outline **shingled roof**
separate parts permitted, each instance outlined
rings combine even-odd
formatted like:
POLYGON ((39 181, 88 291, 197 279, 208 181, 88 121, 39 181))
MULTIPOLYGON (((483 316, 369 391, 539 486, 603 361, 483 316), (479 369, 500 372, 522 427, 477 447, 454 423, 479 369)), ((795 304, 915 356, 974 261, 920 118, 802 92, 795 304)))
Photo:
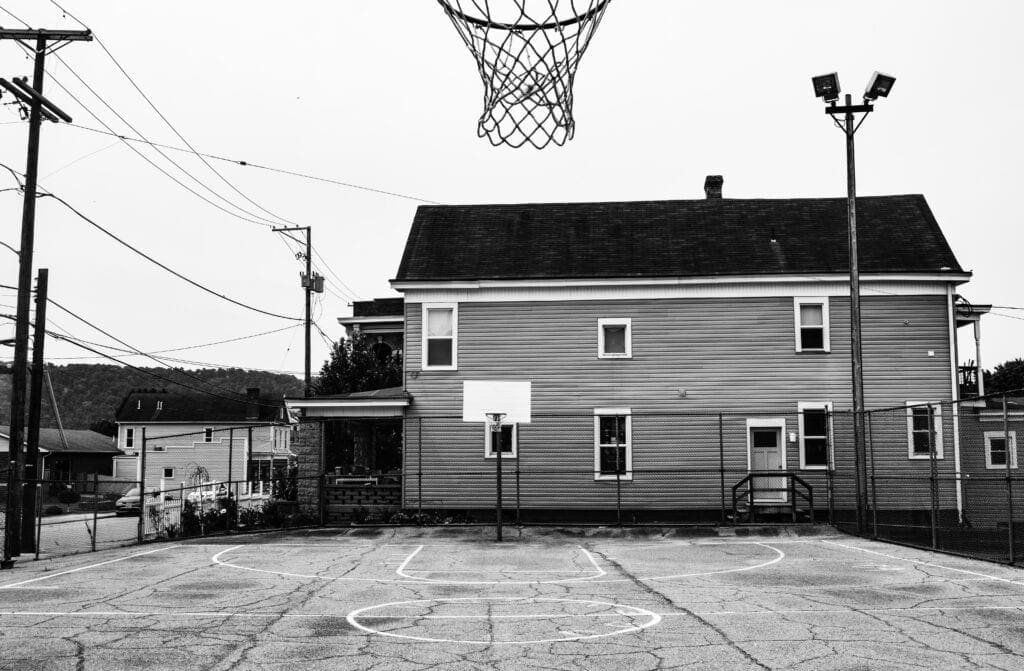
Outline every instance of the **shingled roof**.
MULTIPOLYGON (((121 454, 113 438, 90 430, 84 430, 64 429, 64 435, 69 445, 66 449, 61 439, 59 430, 52 428, 40 428, 38 446, 46 452, 76 454, 121 454)), ((9 426, 0 426, 0 437, 6 438, 9 445, 9 426)), ((27 443, 27 436, 23 433, 23 440, 27 443)))
MULTIPOLYGON (((724 199, 630 202, 503 205, 421 206, 417 211, 395 281, 425 281, 503 279, 686 277, 781 274, 848 273, 846 198, 814 199, 724 199)), ((857 198, 860 269, 866 273, 926 273, 963 272, 922 195, 899 195, 857 198)))
POLYGON ((237 400, 221 396, 175 393, 164 391, 132 391, 126 397, 117 411, 115 417, 117 422, 126 423, 170 422, 185 423, 230 423, 234 424, 275 422, 283 417, 283 400, 256 396, 250 399, 241 397, 237 400))

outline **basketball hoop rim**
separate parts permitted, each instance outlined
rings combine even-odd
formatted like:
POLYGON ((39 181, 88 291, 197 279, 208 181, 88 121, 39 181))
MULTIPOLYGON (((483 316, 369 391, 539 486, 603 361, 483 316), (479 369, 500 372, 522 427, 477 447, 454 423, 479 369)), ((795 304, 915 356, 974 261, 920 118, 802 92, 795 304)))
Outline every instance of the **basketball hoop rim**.
POLYGON ((510 31, 528 31, 545 30, 570 26, 589 19, 602 12, 611 0, 601 0, 595 7, 584 13, 569 19, 541 24, 499 23, 472 17, 457 9, 453 8, 447 0, 438 0, 439 4, 448 12, 468 23, 483 27, 487 27, 510 31))

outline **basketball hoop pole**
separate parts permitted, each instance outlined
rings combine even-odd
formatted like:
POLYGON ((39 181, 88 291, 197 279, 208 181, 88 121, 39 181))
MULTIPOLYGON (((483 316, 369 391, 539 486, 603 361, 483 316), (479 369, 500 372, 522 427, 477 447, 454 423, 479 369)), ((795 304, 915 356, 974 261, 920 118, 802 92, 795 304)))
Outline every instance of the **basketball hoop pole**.
POLYGON ((503 514, 502 507, 502 419, 506 416, 505 413, 487 413, 488 422, 492 435, 492 445, 496 452, 496 540, 502 543, 502 518, 503 514))

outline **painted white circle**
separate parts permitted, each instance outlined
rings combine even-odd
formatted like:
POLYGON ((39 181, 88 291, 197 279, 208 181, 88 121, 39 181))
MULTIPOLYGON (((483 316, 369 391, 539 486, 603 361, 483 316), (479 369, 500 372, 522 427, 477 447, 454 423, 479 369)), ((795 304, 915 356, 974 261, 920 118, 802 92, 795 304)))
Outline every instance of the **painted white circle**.
POLYGON ((533 597, 490 598, 486 597, 466 597, 464 598, 411 600, 377 604, 352 611, 345 618, 350 625, 366 633, 421 642, 484 645, 517 645, 590 640, 638 632, 660 623, 663 616, 642 608, 600 601, 533 597), (433 634, 432 627, 441 628, 445 634, 433 634), (400 624, 400 629, 385 629, 390 624, 400 624), (481 636, 474 630, 487 631, 488 637, 481 636), (380 622, 377 626, 369 626, 370 621, 380 622), (554 636, 538 631, 557 632, 554 636))

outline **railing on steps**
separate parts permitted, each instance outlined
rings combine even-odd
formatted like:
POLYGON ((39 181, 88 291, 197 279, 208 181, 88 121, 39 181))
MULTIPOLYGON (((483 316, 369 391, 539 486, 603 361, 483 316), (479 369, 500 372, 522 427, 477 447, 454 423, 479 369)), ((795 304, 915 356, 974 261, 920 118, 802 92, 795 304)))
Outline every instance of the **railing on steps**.
POLYGON ((807 521, 814 523, 814 506, 813 487, 794 472, 760 471, 750 473, 732 486, 732 499, 733 523, 755 523, 758 508, 788 508, 794 523, 799 522, 800 502, 805 503, 807 512, 807 521), (763 497, 771 494, 783 494, 777 499, 763 497))

